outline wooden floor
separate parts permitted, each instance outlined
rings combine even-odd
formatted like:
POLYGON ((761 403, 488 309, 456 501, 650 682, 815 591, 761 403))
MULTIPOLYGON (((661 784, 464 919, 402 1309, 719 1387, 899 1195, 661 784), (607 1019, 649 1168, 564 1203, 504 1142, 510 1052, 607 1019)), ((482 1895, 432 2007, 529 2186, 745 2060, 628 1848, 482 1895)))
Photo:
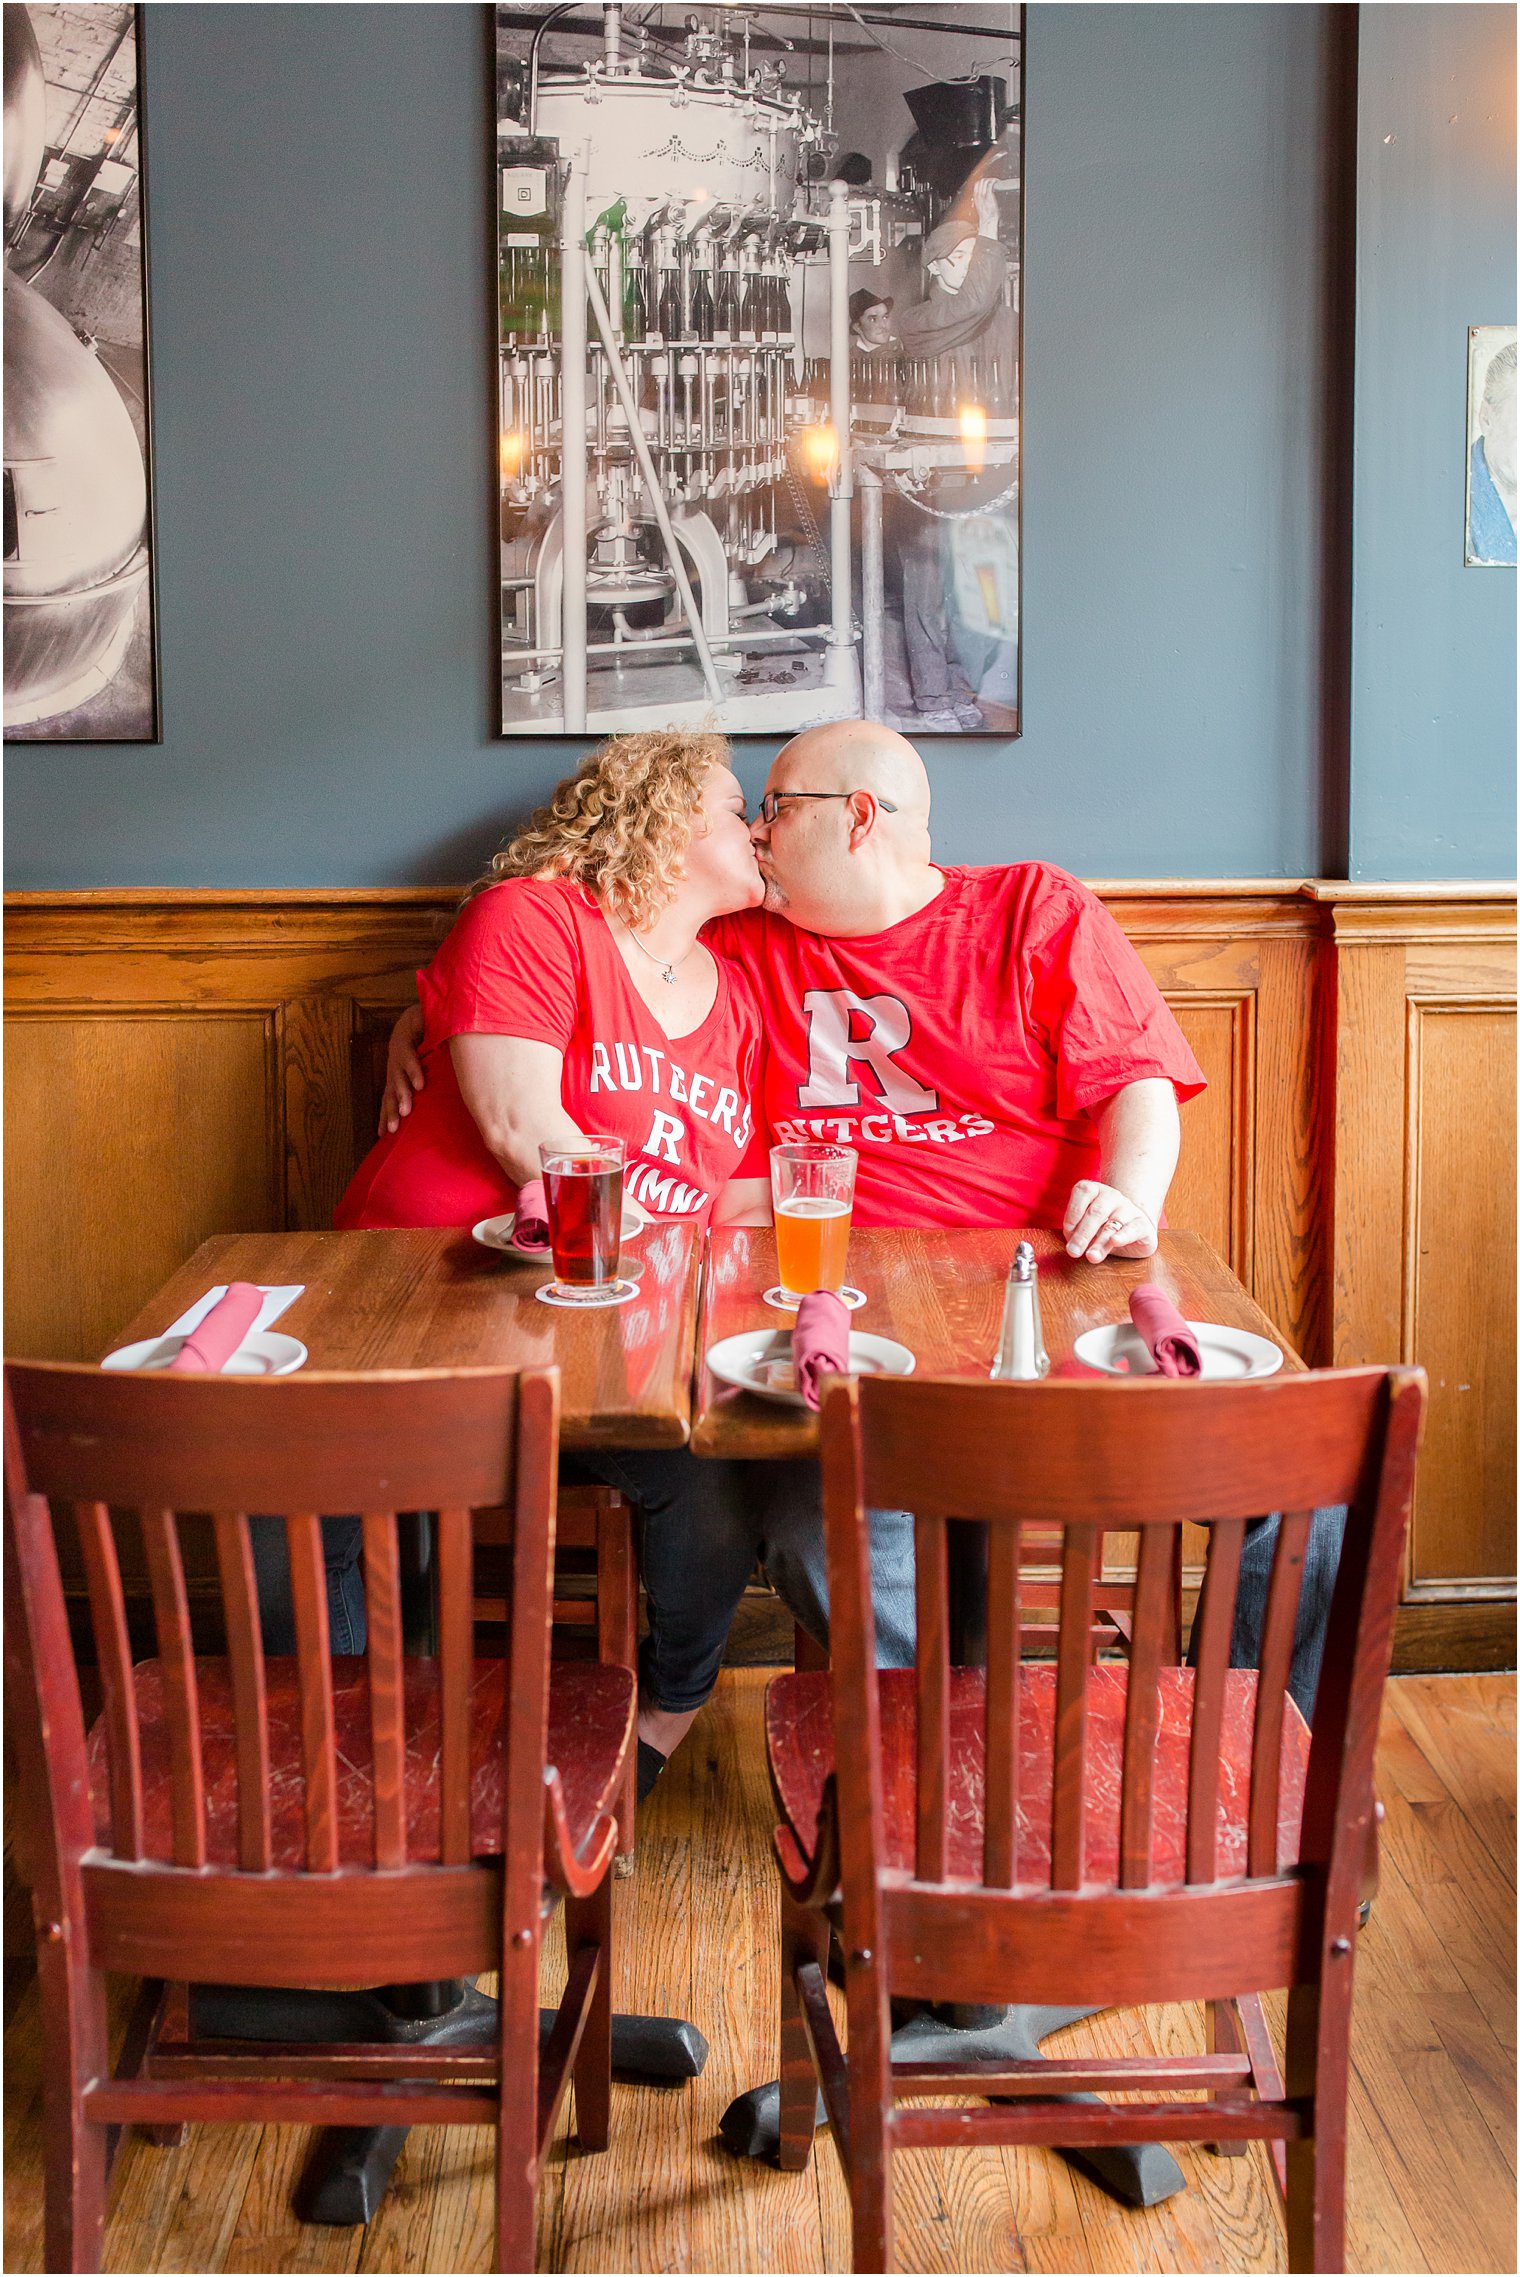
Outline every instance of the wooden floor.
MULTIPOLYGON (((1349 2267, 1377 2271, 1506 2271, 1515 2269, 1514 1678, 1462 1676, 1399 1679, 1389 1688, 1379 1782, 1387 1810, 1382 1890, 1359 1951, 1351 2146, 1349 2267)), ((837 2159, 825 2135, 808 2174, 789 2177, 730 2159, 715 2138, 719 2116, 734 2092, 775 2072, 776 1914, 759 1714, 764 1671, 732 1670, 641 1821, 638 1874, 617 1888, 624 1964, 618 2005, 690 2015, 713 2042, 705 2076, 683 2089, 614 2089, 612 2150, 582 2157, 562 2127, 541 2197, 540 2267, 556 2271, 839 2271, 849 2266, 845 2202, 837 2159)), ((477 2270, 489 2267, 487 2138, 461 2129, 416 2131, 382 2213, 365 2231, 300 2228, 287 2208, 309 2135, 299 2127, 196 2129, 177 2152, 129 2139, 115 2177, 104 2267, 113 2271, 477 2270)), ((1261 2150, 1227 2161, 1182 2149, 1188 2193, 1146 2214, 1123 2211, 1056 2157, 1038 2151, 914 2152, 899 2159, 899 2258, 908 2271, 1273 2270, 1284 2267, 1282 2229, 1261 2150)), ((20 2001, 6 2031, 6 2269, 41 2268, 38 2018, 34 1985, 20 2001)), ((1099 2018, 1066 2034, 1067 2047, 1166 2051, 1202 2046, 1197 2015, 1172 2008, 1099 2018)))

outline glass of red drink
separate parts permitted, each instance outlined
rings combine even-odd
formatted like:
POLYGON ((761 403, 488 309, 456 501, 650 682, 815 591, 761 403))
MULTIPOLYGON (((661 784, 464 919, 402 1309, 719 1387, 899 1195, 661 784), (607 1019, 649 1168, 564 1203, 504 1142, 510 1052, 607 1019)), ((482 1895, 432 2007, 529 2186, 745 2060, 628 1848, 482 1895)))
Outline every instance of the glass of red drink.
POLYGON ((625 1142, 617 1138, 592 1136, 561 1146, 544 1146, 539 1149, 546 1195, 555 1278, 543 1294, 559 1303, 593 1305, 619 1301, 626 1291, 618 1280, 625 1142))

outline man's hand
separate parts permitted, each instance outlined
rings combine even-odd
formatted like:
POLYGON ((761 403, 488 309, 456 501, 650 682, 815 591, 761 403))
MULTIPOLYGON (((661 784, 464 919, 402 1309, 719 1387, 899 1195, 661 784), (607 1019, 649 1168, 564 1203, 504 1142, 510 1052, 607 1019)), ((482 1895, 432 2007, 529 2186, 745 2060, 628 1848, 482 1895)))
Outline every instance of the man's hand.
POLYGON ((425 1026, 421 1006, 414 1004, 401 1014, 394 1027, 388 1044, 386 1082, 379 1115, 379 1130, 382 1135, 394 1132, 411 1111, 414 1094, 424 1088, 426 1080, 418 1052, 425 1026))
POLYGON ((1096 1180, 1081 1180, 1074 1185, 1063 1220, 1063 1234, 1069 1255, 1095 1264, 1110 1256, 1140 1259, 1154 1254, 1157 1247, 1157 1225, 1150 1216, 1116 1187, 1096 1180))

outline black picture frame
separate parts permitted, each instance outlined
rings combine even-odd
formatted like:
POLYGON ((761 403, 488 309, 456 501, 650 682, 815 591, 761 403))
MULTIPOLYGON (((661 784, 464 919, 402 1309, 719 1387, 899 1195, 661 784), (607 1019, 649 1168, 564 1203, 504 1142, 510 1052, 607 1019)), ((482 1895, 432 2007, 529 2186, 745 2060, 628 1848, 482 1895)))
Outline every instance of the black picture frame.
POLYGON ((43 77, 41 150, 8 167, 5 250, 6 362, 4 646, 6 743, 157 744, 163 741, 154 459, 144 7, 104 0, 65 10, 38 4, 6 9, 7 46, 29 32, 37 58, 7 56, 5 126, 8 153, 37 142, 35 70, 43 77), (53 448, 65 404, 92 434, 89 452, 53 448), (61 142, 49 143, 48 69, 71 97, 61 142), (28 522, 51 539, 28 555, 28 522), (49 39, 66 21, 70 53, 49 39), (136 450, 140 478, 134 482, 126 429, 136 450), (129 72, 120 68, 121 49, 131 43, 129 72))
POLYGON ((970 22, 892 4, 640 7, 531 1, 493 9, 496 453, 501 648, 497 719, 502 738, 592 735, 679 724, 774 740, 827 717, 876 716, 913 738, 1016 737, 1022 732, 1022 499, 1025 9, 1017 3, 962 12, 970 22), (924 246, 943 221, 973 242, 958 262, 926 274, 924 246), (571 420, 585 419, 586 451, 565 466, 566 312, 569 316, 571 420), (774 298, 780 270, 779 323, 749 322, 744 293, 758 275, 774 298), (882 353, 862 336, 861 294, 890 300, 882 353), (567 266, 587 272, 585 346, 564 287, 567 266), (589 530, 583 583, 563 533, 580 512, 589 530), (847 216, 843 260, 835 181, 847 216))

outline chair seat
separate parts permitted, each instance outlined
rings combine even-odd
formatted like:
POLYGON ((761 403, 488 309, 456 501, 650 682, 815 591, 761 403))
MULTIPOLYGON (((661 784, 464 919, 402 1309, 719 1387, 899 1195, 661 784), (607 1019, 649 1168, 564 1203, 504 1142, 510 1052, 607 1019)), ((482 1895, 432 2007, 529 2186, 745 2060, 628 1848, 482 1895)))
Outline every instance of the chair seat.
MULTIPOLYGON (((835 1756, 830 1677, 803 1673, 776 1677, 767 1688, 765 1714, 768 1755, 779 1808, 805 1857, 813 1854, 824 1790, 835 1756)), ((1104 1663, 1087 1671, 1086 1870, 1093 1880, 1117 1878, 1127 1667, 1104 1663)), ((981 1880, 984 1819, 985 1677, 981 1669, 950 1671, 950 1785, 946 1862, 950 1878, 981 1880)), ((1167 1667, 1160 1672, 1151 1863, 1152 1884, 1181 1884, 1185 1878, 1185 1847, 1193 1671, 1167 1667)), ((1049 1884, 1055 1669, 1034 1664, 1021 1669, 1018 1876, 1022 1883, 1049 1884)), ((916 1766, 916 1676, 910 1669, 878 1674, 887 1867, 911 1874, 915 1852, 916 1766)), ((1257 1682, 1254 1669, 1229 1672, 1220 1737, 1217 1874, 1222 1879, 1245 1874, 1251 1745, 1257 1682)), ((1296 1861, 1309 1745, 1309 1729, 1290 1697, 1285 1701, 1278 1822, 1278 1870, 1296 1861)))
MULTIPOLYGON (((546 1761, 559 1769, 572 1843, 578 1852, 600 1812, 612 1808, 635 1709, 635 1677, 620 1666, 576 1663, 552 1667, 546 1761)), ((332 1659, 337 1775, 339 1856, 343 1865, 373 1863, 372 1741, 368 1669, 363 1656, 332 1659)), ((273 1861, 276 1867, 299 1868, 306 1863, 299 1670, 294 1658, 272 1658, 265 1662, 273 1861)), ((441 1734, 437 1661, 409 1658, 405 1664, 407 1847, 409 1860, 437 1860, 440 1848, 438 1795, 441 1734)), ((225 1658, 196 1660, 203 1747, 207 1858, 212 1865, 236 1866, 238 1793, 230 1676, 225 1658)), ((472 1687, 472 1847, 478 1857, 501 1853, 508 1663, 476 1659, 472 1687)), ((172 1857, 170 1746, 161 1662, 149 1659, 133 1669, 139 1722, 146 1855, 166 1861, 172 1857)), ((88 1755, 97 1841, 111 1843, 107 1738, 103 1717, 90 1732, 88 1755)))

